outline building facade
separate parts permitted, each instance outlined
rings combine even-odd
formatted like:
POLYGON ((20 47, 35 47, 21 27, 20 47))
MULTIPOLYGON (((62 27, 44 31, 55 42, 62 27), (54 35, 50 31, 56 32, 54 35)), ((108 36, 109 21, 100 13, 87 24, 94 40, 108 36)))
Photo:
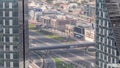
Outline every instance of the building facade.
POLYGON ((1 26, 0 31, 0 68, 28 68, 28 25, 27 20, 28 16, 27 11, 27 0, 0 0, 0 28, 1 26))
POLYGON ((95 28, 94 30, 91 26, 91 28, 85 28, 85 39, 86 41, 95 42, 95 28))
POLYGON ((77 26, 75 27, 74 28, 74 37, 82 40, 85 40, 85 28, 82 26, 77 26))
POLYGON ((83 7, 84 7, 83 12, 84 10, 84 15, 91 17, 94 17, 95 15, 95 2, 96 1, 92 2, 85 3, 83 7))
POLYGON ((96 0, 96 45, 97 49, 96 56, 96 63, 97 67, 95 68, 118 68, 117 65, 112 65, 115 64, 119 64, 120 62, 120 0, 96 0))

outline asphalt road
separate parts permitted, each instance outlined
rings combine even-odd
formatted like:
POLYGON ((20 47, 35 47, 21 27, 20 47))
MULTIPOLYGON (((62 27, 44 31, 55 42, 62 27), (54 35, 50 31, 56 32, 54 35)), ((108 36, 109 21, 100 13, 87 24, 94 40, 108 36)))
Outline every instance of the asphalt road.
MULTIPOLYGON (((82 61, 82 64, 87 64, 89 67, 89 64, 94 63, 94 58, 95 60, 94 53, 95 52, 85 52, 85 50, 83 46, 82 48, 76 49, 70 49, 62 50, 64 49, 56 50, 52 50, 49 55, 43 55, 45 56, 43 60, 44 60, 44 68, 56 68, 54 61, 53 61, 51 56, 55 56, 60 58, 64 61, 66 62, 66 61, 70 63, 77 64, 75 65, 80 65, 82 61)), ((30 46, 34 46, 35 47, 40 46, 38 47, 42 46, 40 47, 48 46, 52 46, 56 44, 62 44, 60 42, 46 37, 44 35, 40 35, 39 33, 32 31, 30 31, 29 35, 30 33, 30 38, 31 42, 30 40, 30 46)))
POLYGON ((30 34, 29 39, 30 37, 30 46, 34 46, 43 47, 48 46, 52 45, 50 46, 55 45, 59 43, 59 41, 52 39, 45 37, 47 36, 41 35, 37 32, 33 31, 30 31, 29 34, 30 34))
POLYGON ((30 65, 34 68, 38 68, 42 67, 43 63, 42 59, 38 54, 34 52, 30 52, 29 56, 30 54, 30 59, 29 57, 30 61, 30 65))
MULTIPOLYGON (((58 44, 58 41, 47 38, 43 35, 40 35, 39 33, 32 31, 29 32, 30 36, 29 35, 30 43, 30 47, 38 47, 36 46, 40 47, 44 47, 53 45, 58 44)), ((44 55, 43 60, 44 61, 43 64, 43 68, 56 68, 56 66, 51 56, 48 55, 44 55)), ((37 62, 37 63, 33 62, 40 67, 40 65, 41 61, 40 60, 36 60, 37 62), (38 62, 38 61, 39 61, 39 62, 38 62)), ((36 55, 33 55, 31 56, 32 58, 37 59, 36 55)), ((36 54, 37 54, 37 53, 36 52, 36 54)), ((39 54, 38 53, 38 55, 39 55, 39 54)))

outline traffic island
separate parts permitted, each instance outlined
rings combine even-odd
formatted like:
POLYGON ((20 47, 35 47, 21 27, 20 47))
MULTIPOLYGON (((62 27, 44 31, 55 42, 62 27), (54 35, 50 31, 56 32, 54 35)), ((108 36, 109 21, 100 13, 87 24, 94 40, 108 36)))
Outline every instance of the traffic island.
POLYGON ((56 64, 56 68, 74 68, 74 66, 70 64, 64 62, 59 58, 53 58, 56 64))

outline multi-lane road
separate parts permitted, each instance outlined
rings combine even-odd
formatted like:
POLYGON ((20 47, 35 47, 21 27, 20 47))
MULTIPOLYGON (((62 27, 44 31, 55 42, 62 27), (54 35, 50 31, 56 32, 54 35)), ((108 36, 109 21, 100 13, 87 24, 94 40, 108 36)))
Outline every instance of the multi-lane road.
MULTIPOLYGON (((41 35, 37 32, 35 31, 30 31, 29 33, 30 35, 29 39, 30 37, 30 47, 42 47, 51 46, 59 43, 59 41, 48 38, 43 35, 41 35)), ((43 57, 41 58, 43 58, 43 65, 41 65, 45 68, 56 68, 56 66, 53 59, 52 59, 50 55, 44 55, 40 57, 39 58, 43 57)), ((40 55, 35 52, 30 52, 32 53, 36 53, 38 55, 40 55)), ((41 63, 41 60, 39 60, 39 63, 41 63)), ((37 61, 35 59, 32 60, 37 61)), ((35 57, 33 56, 32 56, 30 57, 35 57)), ((35 56, 36 56, 36 55, 35 54, 35 56)), ((37 60, 38 62, 38 59, 37 60)), ((36 65, 37 65, 37 64, 36 63, 36 65)))
MULTIPOLYGON (((80 47, 82 48, 72 49, 66 49, 62 50, 64 49, 56 50, 51 50, 49 54, 43 54, 41 53, 43 61, 42 63, 40 59, 41 59, 40 54, 37 54, 41 51, 33 52, 30 53, 34 54, 30 57, 35 59, 33 59, 33 63, 37 65, 39 67, 43 66, 43 68, 56 68, 56 66, 54 60, 53 61, 52 57, 56 57, 54 56, 61 58, 61 60, 63 60, 65 62, 73 64, 77 67, 74 68, 80 68, 80 64, 84 64, 89 66, 91 63, 94 63, 94 58, 95 60, 94 53, 95 52, 87 52, 85 51, 85 47, 80 47), (35 57, 36 56, 38 57, 35 57)), ((30 46, 33 47, 39 47, 52 46, 56 44, 63 44, 58 41, 53 39, 52 39, 45 37, 47 36, 41 35, 39 35, 41 34, 35 31, 30 31, 30 46)))

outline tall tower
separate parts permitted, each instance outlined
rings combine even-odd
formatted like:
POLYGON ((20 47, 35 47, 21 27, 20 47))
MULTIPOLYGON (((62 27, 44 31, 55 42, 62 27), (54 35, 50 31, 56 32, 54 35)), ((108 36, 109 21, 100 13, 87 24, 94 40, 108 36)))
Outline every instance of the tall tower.
POLYGON ((0 68, 28 68, 28 28, 27 15, 28 17, 27 10, 27 0, 0 0, 0 68))
POLYGON ((113 68, 113 67, 115 68, 114 65, 112 66, 107 65, 110 64, 119 64, 120 62, 120 0, 96 0, 96 45, 97 49, 96 56, 96 60, 97 68, 113 68))

